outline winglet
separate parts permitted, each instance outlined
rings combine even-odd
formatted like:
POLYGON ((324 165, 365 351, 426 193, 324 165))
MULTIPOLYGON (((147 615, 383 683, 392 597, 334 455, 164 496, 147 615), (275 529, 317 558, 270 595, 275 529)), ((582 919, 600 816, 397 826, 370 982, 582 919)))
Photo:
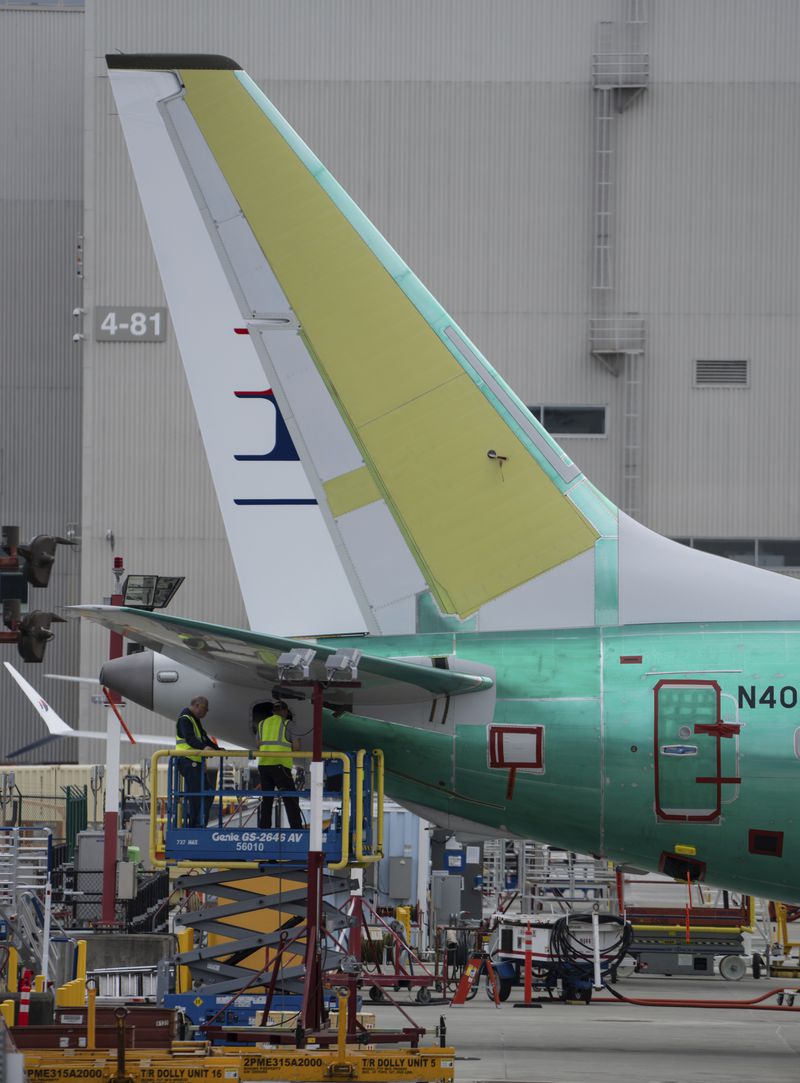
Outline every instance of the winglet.
POLYGON ((37 691, 7 660, 3 664, 47 726, 49 732, 52 737, 58 737, 70 735, 77 735, 76 731, 64 721, 37 691))

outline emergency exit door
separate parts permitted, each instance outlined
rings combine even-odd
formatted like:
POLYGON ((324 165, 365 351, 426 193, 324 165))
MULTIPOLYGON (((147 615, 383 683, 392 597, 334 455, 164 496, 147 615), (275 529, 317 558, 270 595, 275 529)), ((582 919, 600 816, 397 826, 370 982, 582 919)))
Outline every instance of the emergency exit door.
POLYGON ((724 723, 720 716, 720 686, 714 681, 663 680, 655 686, 654 728, 655 809, 658 820, 693 822, 710 822, 720 817, 723 801, 738 794, 738 724, 724 723))

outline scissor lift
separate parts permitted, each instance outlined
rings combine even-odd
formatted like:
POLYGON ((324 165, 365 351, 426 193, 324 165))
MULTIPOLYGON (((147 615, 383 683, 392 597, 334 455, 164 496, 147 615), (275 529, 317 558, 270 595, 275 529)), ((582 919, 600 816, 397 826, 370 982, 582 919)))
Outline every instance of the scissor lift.
MULTIPOLYGON (((177 768, 178 753, 163 749, 152 756, 154 791, 151 807, 150 859, 155 866, 250 868, 281 862, 295 868, 305 867, 308 858, 311 828, 278 827, 265 829, 253 825, 262 791, 232 786, 223 767, 225 763, 247 762, 252 753, 245 750, 225 751, 206 751, 199 753, 210 767, 218 767, 214 788, 206 786, 206 771, 201 772, 202 786, 196 793, 183 790, 177 768), (194 797, 211 810, 206 828, 185 826, 188 799, 194 797), (166 773, 166 789, 161 790, 166 773)), ((323 821, 323 854, 328 871, 338 871, 351 865, 362 866, 381 859, 383 838, 383 753, 379 750, 345 753, 323 752, 323 761, 341 763, 341 789, 322 789, 327 812, 323 821)), ((271 792, 278 812, 283 794, 299 798, 310 797, 310 790, 276 791, 271 792)), ((296 759, 311 759, 311 753, 293 753, 296 759)))
MULTIPOLYGON (((322 761, 339 765, 338 781, 323 788, 321 846, 323 869, 317 881, 319 900, 315 909, 325 933, 314 927, 309 937, 309 853, 312 827, 255 827, 262 791, 247 788, 249 751, 202 752, 215 784, 207 786, 207 768, 201 772, 201 790, 187 792, 177 769, 178 753, 166 749, 153 756, 150 848, 153 865, 186 870, 177 885, 218 901, 188 915, 184 924, 200 934, 175 959, 181 979, 177 993, 165 995, 165 1005, 182 1008, 196 1025, 251 1026, 271 1010, 296 1009, 299 995, 306 999, 309 943, 317 942, 316 959, 323 957, 325 971, 335 970, 343 958, 330 935, 348 921, 320 896, 333 892, 348 893, 353 885, 344 870, 381 860, 383 836, 383 757, 380 750, 322 753, 322 761), (192 798, 210 813, 205 828, 184 825, 192 798), (329 938, 320 952, 320 936, 329 938)), ((280 819, 282 791, 268 791, 280 819)), ((303 789, 284 793, 302 800, 311 793, 303 789)), ((296 760, 309 760, 310 753, 294 753, 296 760)), ((355 1026, 355 996, 350 1011, 355 1026)))

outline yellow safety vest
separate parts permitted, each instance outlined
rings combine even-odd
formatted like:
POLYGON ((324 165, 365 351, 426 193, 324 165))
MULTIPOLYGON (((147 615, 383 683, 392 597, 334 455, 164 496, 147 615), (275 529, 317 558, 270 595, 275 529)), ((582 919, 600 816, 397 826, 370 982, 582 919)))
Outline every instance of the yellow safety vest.
POLYGON ((285 732, 287 722, 280 715, 274 714, 259 721, 258 732, 259 744, 257 761, 259 765, 278 765, 291 768, 293 761, 291 743, 287 740, 285 732))
MULTIPOLYGON (((178 734, 176 738, 175 750, 181 754, 185 758, 200 762, 203 758, 199 751, 190 745, 178 734)), ((184 718, 188 718, 191 722, 198 740, 202 740, 202 733, 199 722, 189 711, 183 713, 179 716, 178 723, 184 718)))

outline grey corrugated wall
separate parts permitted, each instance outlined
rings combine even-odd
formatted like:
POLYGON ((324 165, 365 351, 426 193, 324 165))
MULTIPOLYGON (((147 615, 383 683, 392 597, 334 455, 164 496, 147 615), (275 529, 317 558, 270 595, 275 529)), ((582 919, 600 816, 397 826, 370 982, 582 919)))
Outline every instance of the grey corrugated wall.
MULTIPOLYGON (((81 304, 81 282, 76 273, 76 248, 82 229, 82 80, 83 16, 81 11, 0 10, 0 254, 0 515, 4 523, 19 524, 24 542, 36 533, 66 534, 71 524, 79 533, 81 518, 81 349, 71 340, 75 329, 72 310, 81 304)), ((75 719, 78 699, 75 687, 41 680, 43 671, 77 672, 79 657, 78 629, 73 625, 59 625, 44 666, 23 664, 13 647, 2 647, 2 657, 17 665, 64 717, 75 719)), ((0 759, 11 750, 44 734, 44 726, 3 669, 0 673, 0 759)), ((79 599, 79 554, 61 549, 47 590, 30 590, 30 607, 49 610, 79 599)), ((52 759, 52 747, 29 755, 26 763, 52 759)), ((75 752, 63 746, 58 756, 75 752)))
MULTIPOLYGON (((86 99, 87 309, 97 304, 159 304, 162 294, 107 84, 102 56, 108 51, 210 51, 230 54, 242 63, 494 364, 528 402, 605 404, 609 412, 608 438, 563 440, 566 450, 613 499, 621 499, 621 383, 587 356, 592 192, 592 46, 596 21, 622 18, 622 0, 373 0, 292 0, 140 0, 90 0, 86 12, 86 99)), ((615 308, 644 316, 648 327, 642 424, 642 514, 646 523, 672 535, 800 536, 800 506, 796 494, 799 320, 796 288, 800 225, 796 194, 800 7, 792 0, 662 0, 647 5, 651 83, 618 123, 615 308), (751 387, 740 391, 694 390, 691 363, 697 358, 746 357, 751 361, 751 387)), ((131 570, 183 571, 189 578, 172 609, 236 624, 244 613, 173 338, 162 346, 85 344, 81 571, 87 601, 111 592, 109 527, 131 570)), ((85 673, 95 669, 106 648, 106 636, 87 628, 80 658, 85 673)), ((102 722, 86 692, 81 713, 85 724, 102 722)))

